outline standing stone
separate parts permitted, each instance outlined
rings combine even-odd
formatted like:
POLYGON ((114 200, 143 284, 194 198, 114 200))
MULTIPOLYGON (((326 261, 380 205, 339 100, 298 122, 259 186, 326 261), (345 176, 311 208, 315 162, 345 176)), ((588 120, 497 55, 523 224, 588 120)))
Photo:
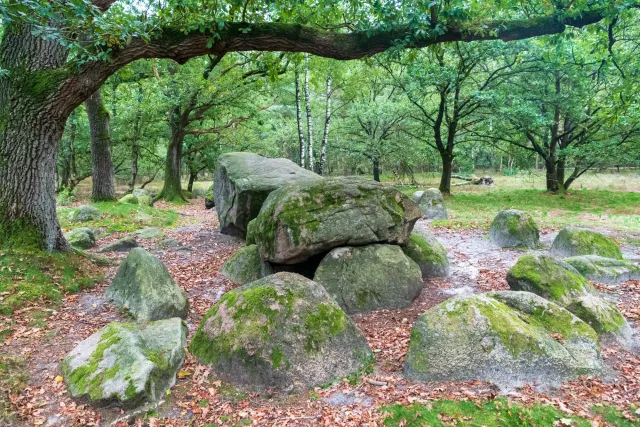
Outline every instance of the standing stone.
POLYGON ((576 378, 581 375, 601 375, 605 369, 600 352, 598 337, 591 327, 563 308, 536 295, 526 292, 507 291, 455 297, 427 310, 415 323, 412 330, 404 371, 408 378, 418 381, 489 381, 504 389, 510 389, 528 383, 535 383, 542 387, 557 386, 564 380, 576 378))
POLYGON ((213 195, 215 207, 217 211, 222 233, 240 236, 244 238, 248 222, 257 216, 264 201, 271 192, 285 185, 295 183, 302 183, 321 180, 320 176, 299 166, 287 159, 281 158, 272 159, 251 153, 239 152, 219 155, 215 170, 213 195))
POLYGON ((413 196, 413 200, 419 205, 422 215, 428 219, 448 219, 448 214, 444 202, 443 194, 437 188, 430 188, 423 191, 416 191, 413 196))
POLYGON ((585 228, 575 227, 566 227, 557 235, 551 247, 551 251, 553 255, 563 258, 584 255, 597 255, 603 257, 617 259, 622 259, 622 253, 614 240, 604 235, 585 228))
POLYGON ((144 322, 175 317, 186 318, 188 310, 188 301, 184 293, 175 282, 162 262, 157 258, 143 249, 134 248, 120 266, 110 286, 106 292, 106 297, 125 308, 138 320, 144 322))
POLYGON ((511 209, 500 211, 491 224, 489 236, 490 241, 501 247, 518 247, 535 248, 539 243, 539 231, 537 226, 530 215, 518 210, 511 209))
POLYGON ((301 185, 290 185, 279 189, 270 194, 251 229, 252 238, 258 246, 262 258, 275 264, 293 264, 302 262, 316 255, 323 254, 334 248, 344 246, 357 246, 375 243, 405 244, 420 214, 418 206, 406 196, 393 188, 376 182, 357 179, 334 178, 301 185))
POLYGON ((418 264, 422 273, 423 279, 432 278, 447 277, 449 274, 449 261, 446 250, 436 238, 425 230, 413 230, 406 245, 402 248, 406 255, 418 264))
POLYGON ((315 272, 314 281, 324 286, 327 291, 348 314, 363 313, 380 309, 402 309, 408 307, 419 294, 424 286, 420 268, 414 261, 407 257, 399 246, 375 244, 361 247, 343 247, 334 249, 325 256, 315 272))
POLYGON ((81 227, 72 230, 64 235, 67 240, 71 246, 82 249, 87 249, 91 248, 95 246, 95 236, 93 232, 90 228, 85 227, 81 227))
POLYGON ((302 389, 326 384, 361 371, 372 362, 372 354, 366 340, 353 322, 327 293, 322 286, 297 274, 287 273, 276 273, 225 294, 206 314, 190 344, 189 351, 202 363, 211 365, 215 374, 235 384, 262 389, 266 387, 302 389))
POLYGON ((139 406, 147 401, 155 401, 161 399, 165 393, 175 382, 176 373, 184 360, 184 349, 186 345, 187 326, 180 318, 171 318, 150 323, 144 326, 133 323, 110 323, 77 345, 64 359, 62 365, 62 374, 72 397, 83 397, 100 405, 117 404, 127 409, 139 406))

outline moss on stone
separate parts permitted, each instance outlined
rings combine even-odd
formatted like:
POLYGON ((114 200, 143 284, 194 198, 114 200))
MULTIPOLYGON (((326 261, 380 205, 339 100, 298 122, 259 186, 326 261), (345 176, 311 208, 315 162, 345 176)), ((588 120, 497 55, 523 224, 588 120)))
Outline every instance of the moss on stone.
POLYGON ((317 312, 309 313, 304 320, 304 326, 306 335, 305 350, 309 352, 319 351, 327 339, 343 331, 346 325, 346 314, 340 308, 327 304, 318 304, 317 312))
POLYGON ((565 227, 555 238, 551 248, 552 253, 558 256, 567 257, 582 255, 598 255, 602 257, 617 259, 622 259, 622 253, 614 240, 604 235, 585 228, 573 227, 565 227))

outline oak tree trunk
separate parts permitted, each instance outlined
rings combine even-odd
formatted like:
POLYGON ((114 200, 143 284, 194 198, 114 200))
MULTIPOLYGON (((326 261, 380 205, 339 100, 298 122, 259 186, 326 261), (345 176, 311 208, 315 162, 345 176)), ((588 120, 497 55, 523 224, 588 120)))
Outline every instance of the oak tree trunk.
POLYGON ((72 109, 67 111, 50 96, 58 86, 63 78, 56 70, 66 60, 66 52, 54 41, 43 40, 32 35, 30 25, 7 25, 0 47, 0 69, 5 69, 10 77, 0 78, 0 244, 35 244, 47 250, 66 250, 70 248, 63 236, 56 214, 55 200, 57 149, 64 130, 66 120, 72 109))
POLYGON ((183 142, 184 136, 179 132, 172 130, 172 134, 171 139, 168 145, 165 164, 165 171, 163 188, 156 198, 156 200, 163 199, 169 202, 179 202, 186 201, 183 195, 181 185, 181 169, 183 142))
POLYGON ((89 121, 91 138, 92 176, 92 201, 112 201, 116 199, 115 192, 115 185, 114 168, 111 156, 111 140, 109 128, 109 114, 104 104, 99 89, 85 101, 85 107, 89 121))
POLYGON ((373 172, 373 180, 377 182, 380 182, 380 168, 379 159, 375 158, 372 160, 373 172))
POLYGON ((451 189, 452 173, 452 168, 454 156, 446 151, 441 153, 442 167, 442 171, 441 178, 439 186, 439 190, 444 194, 450 194, 451 189))
POLYGON ((551 157, 545 160, 546 174, 546 185, 547 191, 554 192, 558 191, 558 184, 556 166, 555 162, 555 158, 551 157))

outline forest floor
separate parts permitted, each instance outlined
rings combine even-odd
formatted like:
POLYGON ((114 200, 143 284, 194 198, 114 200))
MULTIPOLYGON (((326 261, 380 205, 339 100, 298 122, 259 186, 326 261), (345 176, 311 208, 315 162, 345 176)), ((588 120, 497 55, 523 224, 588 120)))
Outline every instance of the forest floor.
MULTIPOLYGON (((614 343, 603 343, 603 356, 612 370, 609 378, 583 378, 563 384, 558 390, 536 390, 531 386, 505 392, 483 382, 421 384, 405 380, 401 373, 413 322, 427 309, 455 295, 506 289, 505 273, 523 252, 518 250, 502 250, 492 246, 486 237, 487 231, 472 224, 460 228, 454 222, 437 226, 421 220, 415 227, 427 227, 447 248, 453 272, 447 279, 428 280, 422 293, 407 310, 383 310, 353 317, 374 351, 376 361, 373 372, 345 380, 330 387, 295 395, 283 395, 270 390, 259 393, 246 393, 217 380, 206 366, 200 365, 189 355, 178 375, 177 382, 160 405, 128 414, 116 407, 98 409, 68 397, 59 368, 61 360, 78 343, 111 321, 127 321, 127 316, 104 299, 103 294, 125 254, 108 254, 113 261, 96 287, 67 295, 57 307, 31 303, 13 313, 11 332, 0 344, 0 374, 4 375, 0 388, 12 377, 10 405, 15 414, 11 422, 16 425, 44 425, 87 426, 114 423, 121 425, 198 425, 341 426, 420 425, 420 413, 399 416, 396 404, 411 405, 411 409, 436 407, 442 399, 470 401, 475 405, 470 409, 516 405, 530 406, 541 404, 554 407, 553 420, 538 425, 610 425, 627 426, 640 425, 640 347, 625 351, 614 343)), ((140 245, 161 258, 177 282, 189 295, 190 309, 187 321, 190 339, 203 315, 219 297, 235 286, 219 273, 220 266, 244 241, 220 234, 215 212, 205 210, 201 199, 187 205, 171 208, 178 212, 179 218, 175 228, 165 229, 165 236, 179 240, 184 247, 161 250, 156 245, 158 239, 139 240, 140 245)), ((640 281, 630 281, 616 288, 599 287, 606 297, 615 301, 635 329, 640 329, 640 281)), ((640 261, 640 245, 628 244, 640 240, 640 232, 622 232, 600 226, 601 230, 622 242, 625 258, 640 261)), ((478 425, 454 411, 443 410, 436 416, 441 425, 478 425)), ((542 226, 542 242, 548 247, 558 229, 542 226)), ((99 248, 126 234, 116 232, 98 240, 99 248)), ((523 419, 512 423, 502 419, 494 425, 535 425, 523 419)), ((169 209, 167 205, 157 204, 158 209, 169 209)), ((505 417, 516 411, 506 409, 505 417)))

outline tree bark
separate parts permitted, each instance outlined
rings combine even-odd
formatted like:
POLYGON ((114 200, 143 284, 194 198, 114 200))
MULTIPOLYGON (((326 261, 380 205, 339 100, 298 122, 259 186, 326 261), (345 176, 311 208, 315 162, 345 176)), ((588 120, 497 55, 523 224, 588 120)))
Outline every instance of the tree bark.
POLYGON ((329 132, 331 121, 331 84, 332 82, 331 75, 330 72, 327 76, 326 89, 326 108, 324 129, 323 136, 321 144, 321 154, 319 163, 318 172, 320 175, 324 175, 329 132))
POLYGON ((301 103, 299 79, 299 73, 297 70, 295 73, 295 86, 296 108, 297 123, 299 140, 300 162, 300 166, 306 169, 306 143, 303 130, 302 122, 301 103))
POLYGON ((308 169, 312 171, 314 170, 313 142, 313 128, 311 108, 311 103, 309 85, 309 67, 308 62, 309 58, 307 53, 304 54, 305 66, 305 86, 304 90, 305 94, 306 114, 307 124, 307 142, 308 154, 307 159, 308 165, 308 169))
POLYGON ((555 157, 550 157, 545 159, 546 175, 546 185, 547 191, 554 192, 558 191, 558 183, 556 171, 555 157))
POLYGON ((66 189, 68 190, 72 189, 71 183, 75 178, 76 173, 75 156, 75 146, 74 148, 76 133, 76 114, 75 111, 71 114, 69 121, 69 128, 67 133, 68 137, 62 148, 62 162, 61 171, 59 175, 60 180, 59 191, 66 189))
POLYGON ((190 171, 188 185, 187 191, 192 192, 193 190, 193 185, 195 181, 197 178, 198 173, 193 171, 190 171))
POLYGON ((380 167, 379 160, 378 158, 374 158, 372 161, 373 171, 373 180, 377 182, 380 182, 380 167))
POLYGON ((112 201, 116 199, 115 194, 115 185, 114 168, 111 156, 111 140, 109 128, 109 114, 104 104, 99 90, 85 101, 85 106, 90 126, 91 142, 92 168, 92 201, 112 201))
POLYGON ((170 140, 167 149, 165 164, 165 171, 163 187, 161 191, 155 199, 156 200, 164 199, 169 202, 181 202, 186 201, 182 192, 181 181, 181 170, 182 156, 184 137, 184 127, 181 121, 182 116, 180 112, 180 107, 176 106, 171 111, 169 115, 169 124, 171 131, 170 140))
POLYGON ((67 118, 72 110, 62 111, 51 95, 60 81, 53 70, 63 65, 67 55, 56 41, 43 40, 32 35, 30 26, 23 24, 6 26, 4 36, 0 44, 0 68, 7 70, 10 77, 0 78, 0 228, 1 244, 37 245, 47 250, 66 250, 70 248, 63 236, 56 214, 55 200, 57 151, 67 118))
POLYGON ((439 190, 444 194, 450 194, 451 190, 452 170, 453 159, 454 157, 453 155, 447 152, 441 152, 442 166, 442 171, 441 178, 439 186, 439 190))

